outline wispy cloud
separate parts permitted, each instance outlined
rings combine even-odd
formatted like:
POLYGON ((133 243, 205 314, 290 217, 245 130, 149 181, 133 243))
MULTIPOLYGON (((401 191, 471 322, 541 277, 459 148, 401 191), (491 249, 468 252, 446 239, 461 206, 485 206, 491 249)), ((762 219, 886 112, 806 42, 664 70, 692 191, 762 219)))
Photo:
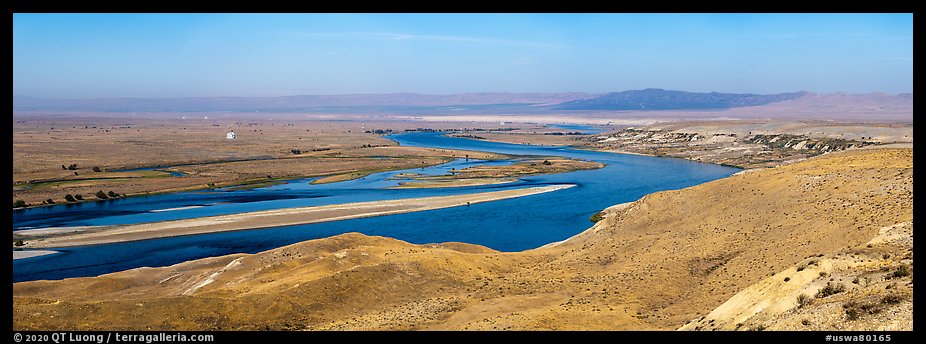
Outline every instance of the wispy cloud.
POLYGON ((375 38, 390 41, 414 41, 412 40, 425 41, 462 42, 466 43, 530 47, 541 48, 567 48, 564 45, 540 42, 482 37, 418 34, 382 32, 280 32, 279 35, 294 37, 358 37, 375 38))

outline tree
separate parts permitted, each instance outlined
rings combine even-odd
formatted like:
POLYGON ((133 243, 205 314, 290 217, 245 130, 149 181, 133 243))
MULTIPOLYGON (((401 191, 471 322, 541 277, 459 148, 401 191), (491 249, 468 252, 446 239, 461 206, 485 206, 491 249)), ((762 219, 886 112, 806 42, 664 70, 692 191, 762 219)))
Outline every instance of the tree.
POLYGON ((68 166, 68 169, 71 170, 75 170, 79 167, 78 166, 77 164, 72 164, 68 166))
POLYGON ((97 166, 95 166, 92 168, 93 172, 101 172, 101 169, 97 166))
POLYGON ((19 208, 26 207, 27 205, 24 200, 19 199, 15 201, 14 200, 13 207, 15 208, 19 208))
POLYGON ((66 201, 70 202, 74 202, 77 200, 70 194, 66 194, 64 197, 66 201))
POLYGON ((48 199, 44 202, 47 204, 53 204, 55 203, 52 199, 48 199))
POLYGON ((81 195, 79 194, 74 197, 78 200, 82 200, 85 198, 81 195))
POLYGON ((550 161, 546 160, 544 160, 543 163, 543 165, 552 165, 552 163, 550 161))
POLYGON ((95 196, 100 199, 105 199, 110 198, 101 190, 100 190, 95 193, 95 196))
POLYGON ((21 240, 16 240, 18 241, 14 242, 14 246, 23 246, 25 245, 23 241, 21 240))
POLYGON ((111 190, 108 192, 108 196, 111 197, 117 197, 120 195, 116 193, 115 192, 111 190))

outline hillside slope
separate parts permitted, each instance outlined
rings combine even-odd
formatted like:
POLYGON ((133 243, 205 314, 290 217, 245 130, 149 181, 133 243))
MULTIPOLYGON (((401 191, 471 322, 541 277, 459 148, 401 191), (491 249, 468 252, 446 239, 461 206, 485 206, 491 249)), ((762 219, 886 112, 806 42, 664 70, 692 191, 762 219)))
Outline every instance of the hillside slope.
POLYGON ((681 327, 682 330, 749 329, 794 330, 911 330, 913 321, 912 240, 912 221, 881 228, 878 235, 862 247, 855 247, 834 253, 812 256, 798 264, 746 288, 709 313, 681 327))
POLYGON ((520 253, 501 253, 478 246, 458 243, 414 245, 388 238, 370 237, 353 233, 304 242, 253 255, 231 255, 188 262, 169 267, 137 269, 91 278, 15 283, 13 290, 13 329, 37 329, 311 329, 645 329, 674 330, 711 312, 745 289, 817 255, 829 255, 864 247, 886 227, 912 223, 912 149, 854 149, 820 156, 786 166, 740 174, 685 189, 651 194, 637 201, 607 209, 603 221, 567 241, 520 253))

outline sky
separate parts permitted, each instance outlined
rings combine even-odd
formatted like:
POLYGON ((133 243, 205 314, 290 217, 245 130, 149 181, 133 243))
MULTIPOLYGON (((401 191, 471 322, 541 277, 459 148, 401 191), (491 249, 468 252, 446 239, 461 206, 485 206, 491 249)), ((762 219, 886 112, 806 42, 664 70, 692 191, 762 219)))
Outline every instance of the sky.
POLYGON ((800 91, 823 93, 913 92, 913 17, 908 14, 50 14, 14 13, 13 18, 13 95, 55 98, 267 96, 412 92, 430 94, 477 92, 615 92, 634 89, 655 88, 700 92, 774 93, 800 91))

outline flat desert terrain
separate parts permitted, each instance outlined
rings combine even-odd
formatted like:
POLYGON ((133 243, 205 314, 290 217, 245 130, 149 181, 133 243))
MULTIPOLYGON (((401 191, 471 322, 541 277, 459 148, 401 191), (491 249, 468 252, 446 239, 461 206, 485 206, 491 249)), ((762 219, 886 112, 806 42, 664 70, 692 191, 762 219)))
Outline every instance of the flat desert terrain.
MULTIPOLYGON (((265 185, 279 179, 331 176, 337 180, 352 179, 376 172, 436 165, 456 158, 497 159, 504 157, 497 154, 399 146, 377 134, 364 131, 389 130, 397 132, 420 127, 423 123, 346 121, 243 119, 239 118, 209 119, 187 114, 189 118, 159 119, 142 116, 126 119, 83 114, 79 116, 20 116, 13 120, 13 201, 20 200, 31 206, 41 205, 49 199, 56 203, 64 203, 67 194, 94 201, 96 191, 113 192, 122 195, 137 195, 243 185, 265 185), (161 170, 121 171, 128 169, 159 167, 169 166, 161 170), (235 130, 237 139, 225 139, 228 130, 235 130), (170 172, 183 173, 175 177, 170 172)), ((459 123, 430 124, 433 129, 459 127, 459 123)), ((469 127, 497 128, 497 124, 478 123, 469 127)))

